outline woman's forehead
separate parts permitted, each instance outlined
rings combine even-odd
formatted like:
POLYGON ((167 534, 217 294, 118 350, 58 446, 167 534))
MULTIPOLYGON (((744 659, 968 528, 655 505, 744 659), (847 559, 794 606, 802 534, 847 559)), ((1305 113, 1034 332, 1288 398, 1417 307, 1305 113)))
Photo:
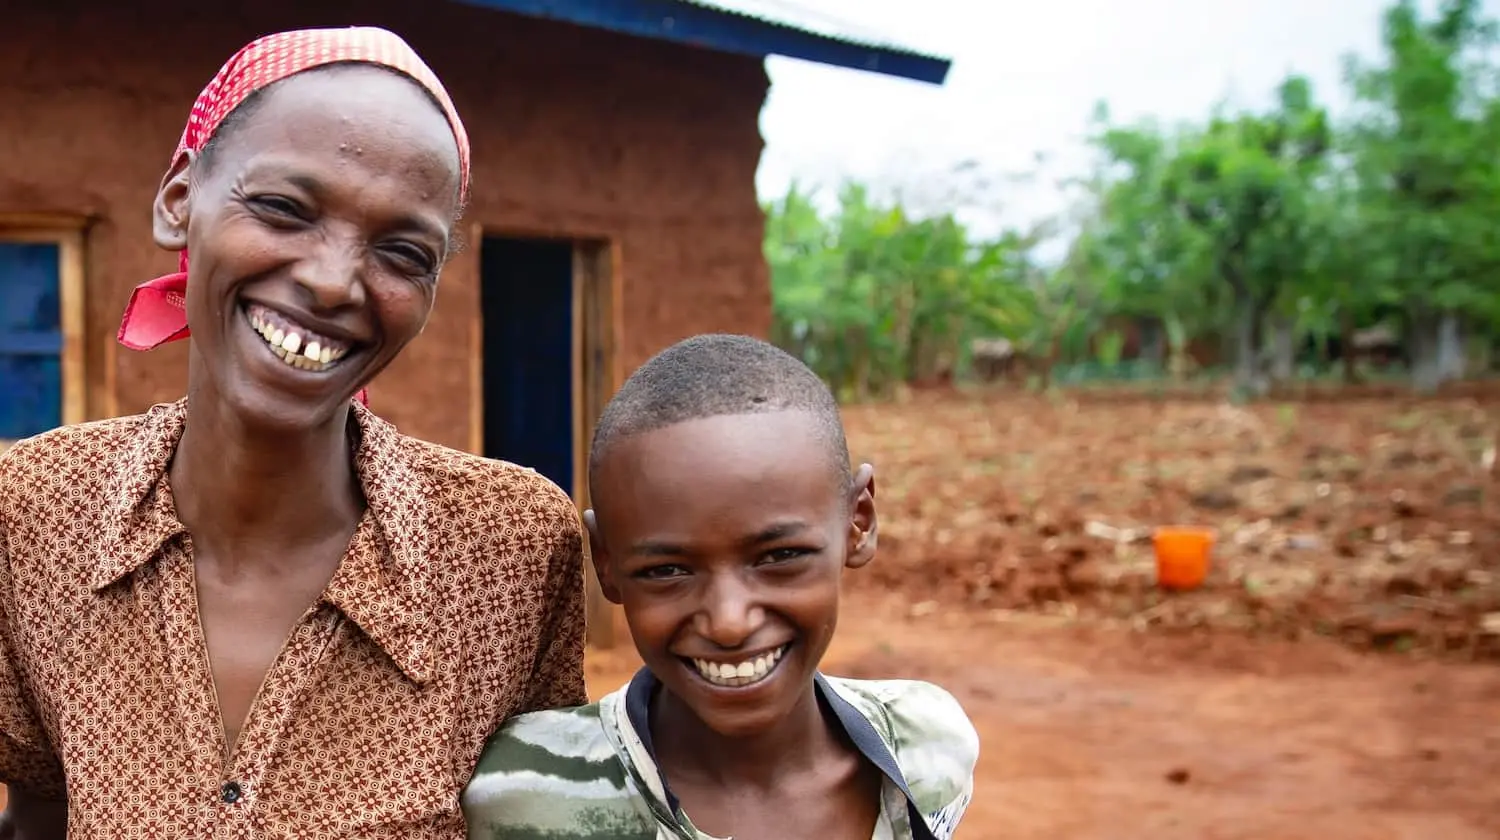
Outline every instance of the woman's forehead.
POLYGON ((318 28, 284 31, 258 38, 236 52, 220 69, 195 99, 174 160, 187 151, 208 151, 253 109, 252 102, 280 81, 304 73, 339 67, 392 72, 417 84, 449 122, 458 150, 462 180, 461 200, 468 194, 469 146, 466 131, 442 83, 418 54, 398 35, 381 27, 356 26, 318 28))
POLYGON ((244 122, 282 122, 288 119, 306 120, 308 115, 326 112, 336 113, 344 124, 356 128, 400 115, 402 123, 420 124, 445 138, 457 157, 457 143, 447 117, 429 92, 414 80, 398 71, 371 64, 332 64, 315 68, 287 77, 262 91, 244 122))
POLYGON ((456 184, 460 171, 459 150, 447 118, 417 82, 378 67, 334 65, 287 78, 267 90, 220 142, 219 154, 239 158, 242 165, 261 157, 317 159, 322 158, 355 159, 365 168, 384 168, 430 181, 436 172, 456 184))

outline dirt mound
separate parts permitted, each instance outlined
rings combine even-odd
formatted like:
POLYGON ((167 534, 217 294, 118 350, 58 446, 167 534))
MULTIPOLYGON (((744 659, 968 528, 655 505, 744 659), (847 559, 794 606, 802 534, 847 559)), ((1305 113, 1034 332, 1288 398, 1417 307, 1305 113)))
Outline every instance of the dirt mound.
POLYGON ((845 411, 853 454, 876 465, 881 519, 880 558, 850 584, 903 592, 918 613, 937 609, 1026 610, 1073 620, 1120 622, 1175 631, 1208 625, 1295 639, 1306 634, 1334 636, 1361 647, 1437 650, 1468 658, 1500 658, 1500 505, 1483 459, 1496 438, 1497 422, 1483 394, 1432 400, 1355 397, 1243 407, 1203 401, 1087 401, 994 395, 982 398, 928 395, 911 403, 852 407, 845 411), (1150 534, 1162 525, 1208 526, 1219 534, 1211 574, 1202 589, 1172 596, 1157 589, 1150 534))

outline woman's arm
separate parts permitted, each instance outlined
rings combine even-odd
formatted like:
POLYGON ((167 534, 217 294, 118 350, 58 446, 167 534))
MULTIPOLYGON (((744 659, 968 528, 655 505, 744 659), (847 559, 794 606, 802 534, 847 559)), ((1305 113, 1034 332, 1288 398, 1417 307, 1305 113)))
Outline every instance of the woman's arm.
MULTIPOLYGON (((66 840, 67 807, 63 769, 35 710, 32 697, 24 684, 15 653, 16 636, 13 625, 15 610, 12 586, 12 545, 5 497, 0 494, 0 779, 23 781, 29 791, 14 784, 6 785, 6 807, 0 814, 0 840, 66 840)), ((12 477, 6 473, 11 461, 0 457, 0 483, 9 483, 12 477)), ((14 448, 6 454, 14 457, 14 448)))
POLYGON ((585 638, 584 582, 581 526, 577 510, 567 499, 551 549, 548 575, 544 583, 545 615, 540 628, 537 655, 525 700, 517 713, 581 705, 588 702, 584 684, 583 661, 585 638))

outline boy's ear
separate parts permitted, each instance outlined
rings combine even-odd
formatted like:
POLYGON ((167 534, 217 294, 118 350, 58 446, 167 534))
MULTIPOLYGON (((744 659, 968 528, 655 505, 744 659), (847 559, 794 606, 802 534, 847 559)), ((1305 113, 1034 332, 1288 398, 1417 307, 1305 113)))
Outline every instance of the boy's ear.
POLYGON ((846 553, 846 567, 858 568, 872 561, 876 551, 878 535, 878 521, 874 500, 876 487, 873 467, 869 464, 862 464, 856 474, 853 483, 848 549, 846 553))
POLYGON ((615 582, 608 553, 599 535, 595 513, 592 509, 584 510, 582 518, 588 535, 590 556, 600 588, 606 599, 615 604, 621 604, 621 598, 615 582))

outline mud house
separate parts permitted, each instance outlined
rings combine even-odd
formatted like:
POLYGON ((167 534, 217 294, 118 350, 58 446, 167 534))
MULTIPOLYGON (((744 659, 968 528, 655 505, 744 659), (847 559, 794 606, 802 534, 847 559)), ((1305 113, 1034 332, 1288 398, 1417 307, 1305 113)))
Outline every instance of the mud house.
POLYGON ((116 5, 57 0, 11 5, 0 28, 0 437, 13 439, 60 423, 138 411, 183 392, 186 356, 181 344, 141 355, 117 347, 113 333, 132 284, 173 269, 175 259, 152 245, 148 206, 194 96, 232 50, 259 34, 286 28, 362 23, 386 26, 406 36, 446 81, 468 125, 475 148, 474 195, 465 221, 467 246, 446 271, 433 322, 404 358, 372 387, 373 407, 410 433, 456 447, 531 463, 571 489, 585 425, 622 376, 660 347, 690 333, 712 330, 767 331, 771 299, 754 180, 762 145, 757 119, 769 85, 761 59, 774 54, 941 83, 948 65, 940 59, 685 0, 494 0, 432 3, 275 0, 221 5, 162 0, 116 5))
POLYGON ((771 300, 754 179, 762 148, 757 119, 769 86, 762 59, 773 54, 935 83, 945 78, 946 60, 688 0, 483 0, 429 3, 278 0, 220 5, 164 0, 115 5, 55 0, 10 5, 0 30, 0 439, 15 439, 63 423, 133 412, 183 394, 187 356, 181 343, 143 355, 118 347, 113 336, 132 285, 173 269, 175 259, 152 246, 149 205, 195 95, 227 56, 254 36, 287 28, 363 24, 382 25, 404 35, 444 79, 468 125, 475 152, 474 189, 463 232, 468 245, 444 272, 437 310, 426 332, 371 389, 373 407, 410 434, 534 466, 578 495, 580 455, 597 411, 626 373, 662 346, 697 331, 767 332, 771 300))

